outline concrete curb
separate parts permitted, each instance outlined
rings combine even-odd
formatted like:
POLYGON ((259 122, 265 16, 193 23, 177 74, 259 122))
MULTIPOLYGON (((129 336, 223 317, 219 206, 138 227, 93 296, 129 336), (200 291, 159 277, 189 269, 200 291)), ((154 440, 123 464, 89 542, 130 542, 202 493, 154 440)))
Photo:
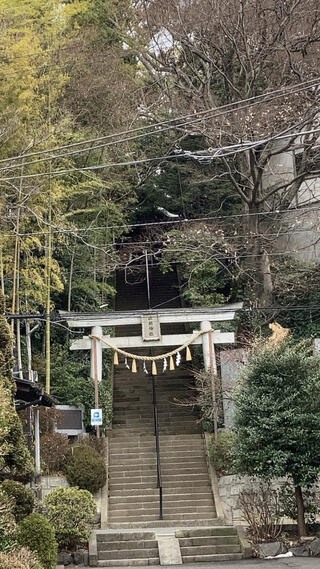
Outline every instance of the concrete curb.
POLYGON ((93 567, 98 565, 98 561, 97 544, 96 531, 92 531, 89 541, 89 567, 93 567))
POLYGON ((224 512, 220 495, 219 490, 218 479, 214 468, 210 460, 209 452, 209 448, 210 434, 205 432, 204 435, 206 456, 211 486, 212 491, 214 499, 215 506, 218 519, 220 519, 222 524, 225 523, 225 519, 224 512))
POLYGON ((109 504, 109 439, 108 432, 104 440, 104 453, 106 472, 106 482, 101 491, 101 528, 103 529, 107 528, 108 524, 109 504))

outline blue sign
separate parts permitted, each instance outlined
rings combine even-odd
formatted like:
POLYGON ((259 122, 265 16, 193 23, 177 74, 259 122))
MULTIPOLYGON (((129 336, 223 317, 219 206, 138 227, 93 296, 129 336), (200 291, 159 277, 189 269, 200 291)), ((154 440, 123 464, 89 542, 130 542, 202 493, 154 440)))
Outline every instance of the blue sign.
POLYGON ((91 409, 91 426, 101 426, 102 424, 102 409, 91 409))

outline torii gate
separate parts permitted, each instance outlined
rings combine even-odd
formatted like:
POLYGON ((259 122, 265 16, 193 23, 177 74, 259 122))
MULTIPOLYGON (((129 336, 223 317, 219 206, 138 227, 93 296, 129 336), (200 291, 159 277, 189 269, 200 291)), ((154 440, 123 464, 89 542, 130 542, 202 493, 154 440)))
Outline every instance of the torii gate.
MULTIPOLYGON (((91 350, 91 377, 96 381, 102 381, 102 349, 108 349, 107 345, 97 339, 98 336, 108 341, 112 341, 112 345, 122 349, 148 347, 180 346, 192 338, 194 334, 175 334, 161 335, 161 325, 173 323, 200 323, 200 330, 204 332, 211 329, 211 322, 220 322, 233 320, 236 312, 242 308, 242 302, 210 308, 153 309, 99 313, 83 313, 59 311, 62 320, 66 321, 70 328, 90 328, 92 338, 85 336, 72 342, 70 350, 91 350), (143 333, 139 336, 117 337, 103 336, 103 327, 127 326, 129 325, 141 325, 143 333)), ((205 370, 210 370, 213 361, 213 371, 216 372, 215 344, 231 344, 235 342, 234 332, 224 332, 214 329, 213 333, 204 333, 193 341, 192 344, 202 344, 205 370)))

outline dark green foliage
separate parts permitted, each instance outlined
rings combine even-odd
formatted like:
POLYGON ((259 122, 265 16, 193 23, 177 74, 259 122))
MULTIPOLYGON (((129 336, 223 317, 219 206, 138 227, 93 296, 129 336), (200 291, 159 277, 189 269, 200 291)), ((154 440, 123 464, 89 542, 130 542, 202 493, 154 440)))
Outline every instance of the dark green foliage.
POLYGON ((222 304, 229 300, 233 275, 233 268, 228 256, 234 254, 234 247, 229 245, 221 228, 214 228, 203 223, 197 223, 179 230, 173 230, 166 234, 166 241, 161 262, 162 272, 171 271, 178 259, 178 268, 182 290, 182 294, 188 303, 192 305, 211 306, 222 304), (219 259, 226 259, 225 261, 219 259))
POLYGON ((78 488, 87 490, 94 494, 96 492, 106 483, 106 470, 104 458, 94 449, 85 445, 81 446, 75 446, 70 449, 63 466, 63 470, 70 485, 80 487, 78 488))
MULTIPOLYGON (((95 407, 94 398, 94 385, 92 379, 89 378, 90 369, 89 358, 83 358, 81 354, 71 354, 67 348, 55 345, 52 358, 52 394, 56 397, 60 404, 65 404, 85 407, 85 426, 90 428, 90 409, 95 407)), ((103 412, 103 429, 105 430, 110 426, 112 418, 112 388, 109 379, 111 365, 106 353, 104 356, 103 379, 99 384, 99 396, 100 406, 103 412)))
POLYGON ((13 397, 15 390, 15 385, 12 376, 12 343, 9 326, 3 313, 4 306, 2 293, 0 293, 0 479, 9 478, 16 478, 23 479, 27 478, 31 475, 33 468, 31 456, 27 448, 20 420, 14 408, 13 397))
POLYGON ((288 476, 295 486, 310 487, 315 481, 320 471, 320 358, 310 355, 310 350, 306 343, 282 342, 279 346, 256 350, 252 356, 242 378, 242 384, 236 396, 236 406, 235 429, 236 433, 235 456, 235 466, 238 473, 270 479, 277 477, 288 476))
POLYGON ((14 546, 15 538, 15 532, 16 526, 15 519, 13 513, 14 505, 14 501, 12 497, 9 497, 7 493, 0 486, 0 551, 5 551, 12 548, 14 546))
POLYGON ((49 521, 41 514, 33 513, 21 521, 18 528, 17 537, 18 542, 21 547, 28 547, 31 551, 35 552, 40 561, 45 569, 55 569, 57 560, 57 550, 58 548, 53 528, 49 521))
POLYGON ((35 503, 35 496, 34 492, 23 484, 19 482, 11 480, 5 480, 1 485, 1 489, 5 491, 8 496, 14 500, 13 514, 17 522, 19 522, 28 515, 32 513, 35 503))
MULTIPOLYGON (((297 521, 298 517, 294 489, 293 485, 288 482, 281 486, 278 492, 278 499, 281 512, 281 516, 297 521)), ((309 524, 315 523, 317 515, 320 510, 320 500, 318 495, 318 491, 316 487, 303 489, 303 493, 305 513, 306 522, 309 524)))
POLYGON ((218 432, 217 440, 212 436, 210 441, 209 452, 210 459, 213 465, 218 476, 222 476, 227 475, 232 473, 233 465, 233 452, 235 440, 235 436, 233 432, 229 431, 218 432))
POLYGON ((86 543, 89 539, 96 511, 96 504, 94 498, 88 491, 75 488, 57 488, 45 497, 44 502, 47 512, 47 517, 54 527, 56 539, 60 547, 75 547, 86 543))

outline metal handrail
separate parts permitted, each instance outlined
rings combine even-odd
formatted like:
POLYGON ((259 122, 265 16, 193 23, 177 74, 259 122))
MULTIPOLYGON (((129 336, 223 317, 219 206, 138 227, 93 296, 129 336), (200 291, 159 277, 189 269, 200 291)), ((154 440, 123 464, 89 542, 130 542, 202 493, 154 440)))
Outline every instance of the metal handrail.
POLYGON ((152 375, 153 400, 154 425, 154 433, 156 441, 157 470, 157 488, 159 488, 159 519, 163 521, 163 493, 162 484, 161 465, 160 452, 159 429, 158 410, 157 405, 155 383, 155 377, 156 376, 152 375))

